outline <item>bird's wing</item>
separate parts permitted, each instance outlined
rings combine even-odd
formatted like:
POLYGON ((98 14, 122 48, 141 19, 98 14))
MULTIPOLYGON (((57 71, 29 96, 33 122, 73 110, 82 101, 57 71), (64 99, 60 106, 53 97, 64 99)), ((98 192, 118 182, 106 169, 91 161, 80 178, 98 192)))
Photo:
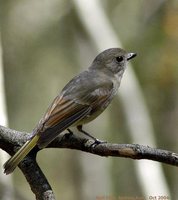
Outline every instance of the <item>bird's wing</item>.
POLYGON ((33 132, 34 135, 38 134, 40 135, 38 145, 41 149, 51 142, 51 141, 57 137, 57 135, 76 122, 81 120, 88 115, 98 111, 99 109, 104 110, 109 103, 110 102, 109 98, 110 98, 113 91, 113 86, 112 82, 108 82, 102 81, 95 83, 94 81, 97 79, 91 79, 89 88, 87 85, 89 81, 86 79, 79 84, 74 84, 74 82, 70 82, 60 95, 56 97, 39 123, 33 132))
POLYGON ((84 105, 76 103, 74 101, 58 97, 56 97, 56 98, 48 109, 46 113, 39 123, 35 130, 34 131, 34 135, 39 134, 40 136, 38 141, 38 145, 40 148, 44 148, 46 146, 53 140, 57 137, 59 133, 60 133, 69 127, 77 121, 80 120, 90 113, 91 109, 92 108, 88 105, 84 105))

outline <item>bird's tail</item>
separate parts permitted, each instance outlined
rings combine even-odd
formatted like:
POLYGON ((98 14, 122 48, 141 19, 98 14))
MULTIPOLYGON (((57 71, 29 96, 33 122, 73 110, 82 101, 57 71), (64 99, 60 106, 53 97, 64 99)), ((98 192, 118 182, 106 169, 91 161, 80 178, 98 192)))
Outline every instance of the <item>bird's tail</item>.
POLYGON ((12 173, 17 166, 31 150, 34 148, 38 141, 39 137, 39 135, 37 135, 32 138, 32 139, 27 141, 12 157, 7 161, 5 163, 3 167, 4 167, 4 173, 6 174, 8 174, 12 173))

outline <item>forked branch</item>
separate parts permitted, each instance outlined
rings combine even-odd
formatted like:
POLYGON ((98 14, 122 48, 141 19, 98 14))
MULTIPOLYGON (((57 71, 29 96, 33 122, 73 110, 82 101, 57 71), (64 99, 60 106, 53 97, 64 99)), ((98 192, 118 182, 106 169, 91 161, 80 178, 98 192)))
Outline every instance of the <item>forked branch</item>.
MULTIPOLYGON (((67 134, 62 134, 57 137, 54 141, 47 146, 47 148, 66 148, 79 150, 97 155, 104 156, 122 157, 134 159, 146 159, 160 162, 175 166, 178 166, 178 154, 170 151, 154 148, 137 144, 124 144, 102 143, 97 145, 93 145, 93 141, 85 138, 81 138, 70 133, 65 133, 67 134)), ((19 167, 23 173, 27 180, 33 192, 36 196, 36 200, 46 200, 44 199, 55 200, 54 194, 50 185, 48 181, 36 162, 36 155, 39 150, 41 150, 36 147, 19 165, 19 167)), ((20 132, 0 126, 0 148, 12 155, 26 142, 30 135, 29 133, 20 132)))

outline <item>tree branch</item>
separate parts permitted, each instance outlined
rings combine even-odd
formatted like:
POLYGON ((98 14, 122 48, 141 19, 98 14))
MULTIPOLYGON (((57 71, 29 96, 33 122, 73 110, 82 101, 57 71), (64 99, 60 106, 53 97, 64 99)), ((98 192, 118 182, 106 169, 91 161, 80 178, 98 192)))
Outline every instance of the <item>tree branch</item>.
MULTIPOLYGON (((35 195, 37 200, 53 200, 55 199, 54 194, 50 185, 48 181, 38 165, 36 161, 36 155, 39 150, 40 149, 36 148, 30 152, 28 156, 19 164, 19 167, 23 173, 31 188, 31 189, 35 195)), ((0 126, 0 148, 2 149, 11 155, 13 155, 25 142, 29 137, 30 135, 29 133, 21 132, 20 132, 0 126)))
MULTIPOLYGON (((154 148, 137 144, 122 144, 102 143, 98 145, 93 145, 93 141, 85 138, 79 138, 73 134, 67 133, 66 134, 62 134, 57 137, 54 141, 49 144, 47 148, 67 148, 79 150, 97 155, 104 156, 122 157, 134 159, 147 159, 164 163, 171 165, 178 166, 178 154, 170 151, 154 148)), ((39 150, 37 147, 31 151, 27 157, 19 164, 19 168, 21 169, 27 180, 33 192, 36 196, 36 199, 39 200, 49 199, 51 200, 55 199, 52 189, 45 176, 39 167, 36 161, 36 155, 39 150), (38 182, 39 184, 35 184, 38 182)), ((0 126, 0 148, 12 155, 22 146, 29 137, 30 133, 20 132, 0 126)))
POLYGON ((165 163, 171 165, 178 166, 178 154, 173 152, 156 148, 150 148, 152 147, 136 144, 120 144, 106 143, 102 143, 98 145, 92 145, 94 141, 84 138, 80 138, 72 134, 67 133, 63 136, 60 136, 54 140, 51 144, 49 144, 47 148, 67 148, 79 150, 90 153, 102 156, 109 157, 107 156, 118 157, 122 157, 134 159, 146 159, 160 162, 165 163))

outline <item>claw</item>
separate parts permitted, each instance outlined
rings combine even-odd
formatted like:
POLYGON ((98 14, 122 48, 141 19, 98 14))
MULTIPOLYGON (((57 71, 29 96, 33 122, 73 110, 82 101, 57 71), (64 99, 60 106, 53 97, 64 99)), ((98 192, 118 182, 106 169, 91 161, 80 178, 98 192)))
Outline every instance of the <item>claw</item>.
POLYGON ((107 143, 106 141, 103 141, 96 138, 93 144, 91 144, 91 147, 96 147, 97 145, 107 143))

